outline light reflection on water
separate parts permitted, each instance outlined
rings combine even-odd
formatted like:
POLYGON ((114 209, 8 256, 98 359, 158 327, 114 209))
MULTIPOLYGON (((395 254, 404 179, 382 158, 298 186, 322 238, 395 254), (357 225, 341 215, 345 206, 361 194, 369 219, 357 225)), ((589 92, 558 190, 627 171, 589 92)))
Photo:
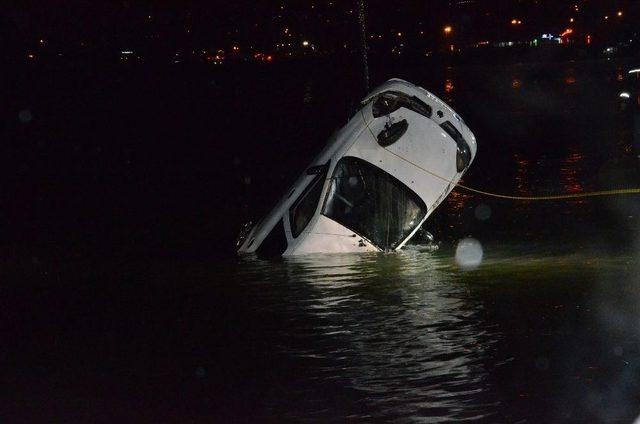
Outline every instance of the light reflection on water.
MULTIPOLYGON (((430 80, 416 82, 440 89, 438 93, 459 112, 476 135, 479 148, 477 157, 464 179, 465 185, 488 192, 520 196, 570 194, 637 186, 637 164, 631 160, 635 155, 629 128, 629 116, 619 109, 617 94, 622 73, 625 68, 615 65, 596 73, 583 63, 576 62, 556 67, 527 67, 516 65, 496 70, 477 68, 448 68, 436 83, 430 80), (486 103, 493 97, 500 98, 494 103, 486 103), (602 113, 609 118, 601 119, 602 113)), ((614 221, 620 217, 609 215, 609 205, 615 199, 609 198, 600 199, 583 198, 560 202, 499 202, 499 207, 490 206, 497 212, 482 230, 486 236, 505 239, 536 236, 543 238, 560 234, 579 237, 587 233, 596 234, 591 228, 597 228, 604 219, 614 221), (552 231, 548 218, 565 216, 570 225, 562 226, 561 231, 552 231)), ((498 202, 494 199, 455 189, 426 225, 439 238, 461 238, 475 233, 479 226, 469 224, 469 209, 473 209, 481 202, 498 202)))
POLYGON ((518 153, 514 153, 514 160, 517 166, 516 180, 517 188, 517 193, 522 196, 529 196, 531 195, 527 177, 527 169, 529 165, 529 161, 521 158, 521 157, 518 153))
MULTIPOLYGON (((530 401, 547 388, 530 386, 535 378, 550 379, 549 368, 561 375, 554 383, 552 396, 535 401, 547 406, 565 402, 557 386, 563 386, 575 363, 566 364, 549 351, 550 341, 561 328, 563 318, 576 307, 588 314, 596 313, 597 309, 584 303, 597 275, 624 271, 630 258, 624 255, 595 255, 567 246, 552 253, 517 248, 491 247, 488 255, 477 270, 466 272, 456 266, 450 250, 432 251, 422 246, 410 246, 404 251, 389 254, 314 255, 286 259, 280 262, 245 261, 241 270, 259 285, 262 308, 285 314, 283 327, 278 329, 277 355, 298 371, 287 384, 296 395, 282 393, 268 397, 266 408, 274 415, 284 414, 290 419, 309 418, 328 419, 345 416, 365 418, 419 418, 433 421, 444 420, 526 418, 528 409, 518 410, 518 402, 530 401), (529 303, 531 316, 524 310, 511 310, 509 304, 529 303), (521 379, 508 383, 499 380, 502 374, 521 379), (337 405, 331 396, 336 391, 345 396, 337 405), (568 299, 565 292, 573 285, 578 287, 568 299), (540 321, 532 327, 527 323, 536 316, 540 321), (506 305, 496 305, 495 299, 501 299, 506 305), (512 322, 508 314, 521 317, 512 322), (560 285, 549 289, 548 283, 560 285)), ((578 365, 578 373, 587 372, 592 363, 578 365)))
MULTIPOLYGON (((283 353, 293 360, 307 363, 308 382, 340 380, 371 408, 371 414, 392 417, 428 416, 435 417, 441 414, 451 419, 478 418, 490 415, 496 400, 484 395, 487 371, 482 365, 487 350, 497 337, 492 328, 485 327, 478 316, 482 310, 482 304, 470 298, 464 286, 457 283, 457 272, 450 261, 424 248, 415 246, 394 254, 344 255, 316 255, 287 259, 278 265, 289 286, 286 307, 290 316, 285 331, 288 339, 303 339, 307 342, 281 346, 283 353)), ((323 397, 311 383, 301 388, 305 393, 304 398, 310 403, 323 397)))

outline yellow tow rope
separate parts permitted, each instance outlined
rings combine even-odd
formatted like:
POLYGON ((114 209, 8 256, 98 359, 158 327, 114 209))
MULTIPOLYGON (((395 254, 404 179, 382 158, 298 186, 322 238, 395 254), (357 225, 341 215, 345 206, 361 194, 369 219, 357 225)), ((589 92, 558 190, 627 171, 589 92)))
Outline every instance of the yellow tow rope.
MULTIPOLYGON (((565 200, 603 196, 623 195, 636 194, 640 194, 640 188, 613 189, 608 190, 578 193, 540 196, 518 196, 494 193, 489 192, 477 189, 455 182, 426 169, 404 157, 386 148, 386 151, 422 171, 432 176, 442 180, 457 187, 468 191, 486 196, 495 198, 519 201, 559 200, 565 200)), ((367 121, 363 111, 361 111, 362 117, 369 132, 373 139, 377 144, 377 140, 367 121)))

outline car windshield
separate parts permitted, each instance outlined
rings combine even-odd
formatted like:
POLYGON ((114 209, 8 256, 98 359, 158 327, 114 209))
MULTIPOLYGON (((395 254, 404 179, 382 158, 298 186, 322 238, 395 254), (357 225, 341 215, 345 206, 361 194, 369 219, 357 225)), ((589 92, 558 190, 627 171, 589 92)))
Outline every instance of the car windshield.
POLYGON ((363 160, 353 157, 343 157, 336 166, 323 208, 323 214, 364 237, 383 250, 396 249, 422 221, 427 212, 427 207, 419 196, 398 180, 379 168, 363 160))

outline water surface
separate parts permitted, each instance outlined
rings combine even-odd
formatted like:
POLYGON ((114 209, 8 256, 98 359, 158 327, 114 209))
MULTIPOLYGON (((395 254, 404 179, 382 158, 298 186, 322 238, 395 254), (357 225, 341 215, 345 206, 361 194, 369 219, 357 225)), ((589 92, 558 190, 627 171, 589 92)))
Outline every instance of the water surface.
MULTIPOLYGON (((441 247, 435 251, 418 241, 397 254, 321 255, 268 261, 234 256, 233 239, 244 220, 259 218, 303 169, 336 128, 345 123, 361 95, 356 74, 326 63, 318 67, 211 69, 171 68, 152 73, 143 68, 99 70, 27 70, 15 76, 7 97, 9 129, 2 160, 8 183, 3 189, 5 227, 0 286, 2 317, 4 386, 11 388, 0 404, 0 415, 9 421, 141 421, 150 422, 394 420, 400 422, 476 421, 497 422, 632 422, 640 412, 638 244, 639 200, 632 196, 556 202, 507 202, 455 190, 426 224, 441 247), (480 241, 485 255, 478 269, 462 270, 454 259, 457 241, 470 235, 480 241), (19 110, 29 108, 33 120, 19 123, 19 110)), ((401 76, 434 92, 454 107, 478 137, 479 152, 463 183, 489 191, 524 196, 639 186, 637 143, 631 131, 634 109, 619 103, 618 92, 626 87, 627 60, 469 66, 373 64, 373 82, 401 76)))

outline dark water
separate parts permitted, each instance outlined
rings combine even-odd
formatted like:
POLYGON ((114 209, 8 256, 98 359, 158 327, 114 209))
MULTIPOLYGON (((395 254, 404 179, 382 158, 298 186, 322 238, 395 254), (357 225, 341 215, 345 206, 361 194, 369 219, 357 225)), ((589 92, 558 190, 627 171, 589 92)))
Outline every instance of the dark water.
MULTIPOLYGON (((5 422, 98 422, 325 421, 352 420, 532 422, 632 422, 640 413, 640 288, 638 284, 639 198, 615 197, 563 202, 506 202, 456 190, 425 225, 441 244, 435 251, 418 243, 397 254, 323 255, 272 261, 235 257, 232 243, 240 224, 265 212, 336 128, 345 123, 361 95, 358 76, 334 63, 224 69, 60 67, 17 68, 6 88, 2 200, 3 237, 0 295, 3 387, 0 416, 5 422), (454 261, 456 241, 469 235, 479 240, 485 253, 479 269, 464 271, 454 261)), ((631 85, 625 72, 633 61, 617 60, 467 66, 376 64, 372 78, 376 83, 393 76, 405 78, 440 95, 459 112, 478 137, 479 153, 464 183, 484 190, 527 195, 639 186, 637 147, 632 132, 633 107, 622 105, 617 94, 631 85)))

